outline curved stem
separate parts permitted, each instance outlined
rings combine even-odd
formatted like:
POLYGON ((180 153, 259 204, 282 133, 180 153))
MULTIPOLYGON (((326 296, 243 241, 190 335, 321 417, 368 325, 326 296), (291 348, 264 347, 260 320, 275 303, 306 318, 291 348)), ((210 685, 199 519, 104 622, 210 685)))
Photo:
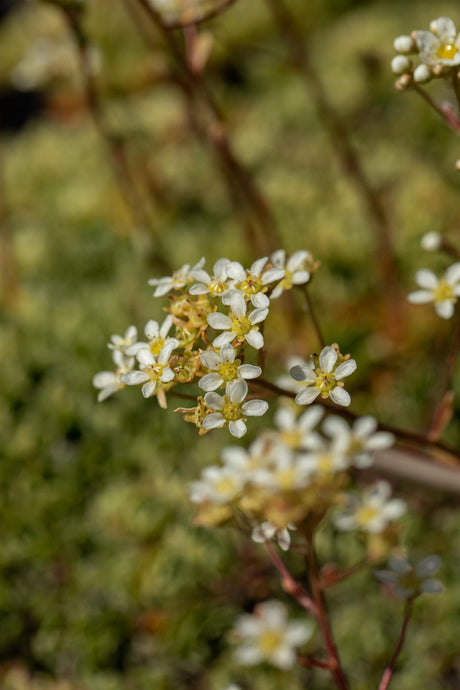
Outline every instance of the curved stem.
POLYGON ((283 590, 297 601, 301 607, 316 617, 318 616, 317 608, 312 600, 297 581, 293 577, 269 540, 266 540, 265 543, 268 553, 273 564, 281 576, 281 583, 283 590))
POLYGON ((413 605, 413 599, 409 599, 406 603, 403 621, 399 637, 393 654, 384 672, 377 690, 387 690, 393 675, 396 663, 404 643, 408 625, 412 611, 413 605))

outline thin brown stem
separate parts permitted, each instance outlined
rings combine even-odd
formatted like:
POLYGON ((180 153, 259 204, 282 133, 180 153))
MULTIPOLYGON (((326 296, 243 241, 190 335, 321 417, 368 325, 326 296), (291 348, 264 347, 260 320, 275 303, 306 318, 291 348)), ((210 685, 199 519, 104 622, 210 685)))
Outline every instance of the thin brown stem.
POLYGON ((281 576, 281 585, 284 591, 295 599, 300 606, 316 617, 319 615, 315 604, 302 587, 293 577, 269 540, 266 540, 265 543, 268 553, 273 564, 281 576))
POLYGON ((369 181, 363 165, 351 141, 343 122, 336 112, 313 65, 308 52, 308 42, 299 29, 296 21, 284 0, 266 0, 275 21, 289 51, 292 66, 303 79, 308 91, 309 97, 312 97, 322 123, 328 133, 334 150, 345 173, 354 183, 365 204, 375 228, 376 246, 376 257, 381 279, 388 289, 395 284, 399 272, 393 247, 391 225, 385 205, 379 193, 369 181))
POLYGON ((451 128, 455 133, 460 133, 460 121, 450 104, 438 105, 431 97, 424 88, 416 84, 414 84, 412 88, 416 93, 420 95, 437 114, 441 117, 445 124, 451 128))
POLYGON ((313 538, 307 539, 307 548, 306 559, 311 592, 316 608, 316 617, 323 639, 326 649, 328 659, 329 669, 336 685, 341 690, 348 690, 349 687, 347 679, 341 664, 339 655, 330 624, 323 592, 320 583, 313 538))
POLYGON ((377 690, 387 690, 393 676, 397 660, 402 649, 405 639, 408 625, 413 607, 413 599, 409 599, 406 603, 403 621, 399 637, 394 651, 389 663, 384 672, 377 690))
POLYGON ((306 284, 303 289, 304 294, 307 308, 318 340, 321 349, 325 347, 325 340, 314 308, 309 289, 306 284))
POLYGON ((298 655, 297 657, 297 661, 299 665, 309 668, 314 667, 323 669, 330 670, 330 663, 327 661, 323 661, 315 658, 298 655))

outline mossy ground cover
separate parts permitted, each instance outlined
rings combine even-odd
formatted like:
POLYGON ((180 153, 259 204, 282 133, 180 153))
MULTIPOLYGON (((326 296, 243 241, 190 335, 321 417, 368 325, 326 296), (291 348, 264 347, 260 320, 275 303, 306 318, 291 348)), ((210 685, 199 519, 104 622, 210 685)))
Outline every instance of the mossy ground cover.
MULTIPOLYGON (((209 155, 190 133, 178 93, 162 82, 136 88, 168 62, 160 43, 150 57, 118 0, 89 2, 88 31, 101 48, 104 102, 111 128, 126 137, 134 160, 145 160, 166 190, 167 203, 153 203, 155 232, 140 231, 121 198, 101 142, 84 107, 78 78, 54 82, 46 88, 46 109, 17 133, 3 133, 1 144, 2 175, 19 274, 19 294, 2 308, 0 428, 1 453, 0 648, 1 685, 7 690, 219 690, 234 680, 255 690, 331 687, 319 673, 286 674, 263 668, 245 673, 233 667, 228 634, 237 613, 280 591, 260 548, 231 529, 207 530, 195 527, 186 487, 230 439, 224 430, 199 439, 194 428, 172 413, 177 401, 170 399, 168 412, 128 389, 99 406, 91 382, 94 372, 111 367, 106 344, 111 334, 162 316, 162 300, 153 300, 147 280, 158 272, 149 259, 158 236, 174 268, 206 256, 210 266, 220 255, 250 262, 250 253, 209 155)), ((439 321, 429 308, 402 305, 404 328, 392 343, 374 332, 382 325, 378 304, 383 287, 376 284, 372 225, 350 180, 344 176, 309 95, 286 61, 286 51, 261 0, 242 0, 210 24, 216 41, 209 68, 210 82, 225 110, 236 150, 253 172, 273 206, 287 250, 309 248, 322 263, 313 291, 326 334, 360 362, 352 394, 355 411, 376 413, 384 421, 423 429, 428 402, 436 389, 450 324, 439 321)), ((411 94, 396 94, 388 65, 393 37, 429 23, 434 9, 429 2, 298 2, 290 3, 309 32, 312 58, 373 182, 385 195, 405 290, 413 289, 413 271, 425 262, 442 267, 439 259, 422 254, 418 239, 430 229, 458 231, 458 180, 453 164, 458 156, 453 135, 411 94)), ((408 545, 421 553, 437 552, 444 558, 445 595, 418 602, 395 685, 401 690, 459 688, 460 540, 457 498, 406 483, 396 486, 411 510, 403 522, 408 545)), ((356 690, 375 687, 397 634, 402 609, 366 574, 339 586, 329 597, 341 652, 356 690)), ((0 80, 7 86, 10 70, 35 39, 66 32, 57 10, 32 2, 0 26, 0 80)), ((270 379, 281 373, 280 361, 290 354, 307 354, 315 342, 307 321, 290 330, 276 313, 267 334, 270 379)), ((323 530, 319 548, 324 559, 349 563, 362 554, 354 539, 323 530)), ((447 2, 435 10, 460 22, 457 4, 447 2)), ((458 416, 445 436, 454 445, 460 442, 458 416)))

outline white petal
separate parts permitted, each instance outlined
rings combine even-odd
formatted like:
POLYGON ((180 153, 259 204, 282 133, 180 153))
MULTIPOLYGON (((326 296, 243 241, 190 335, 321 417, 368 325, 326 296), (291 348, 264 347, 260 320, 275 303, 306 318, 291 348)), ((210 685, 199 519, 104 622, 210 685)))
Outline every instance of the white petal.
POLYGON ((433 594, 442 593, 444 589, 440 581, 434 580, 426 580, 420 584, 420 590, 424 593, 428 593, 433 594))
POLYGON ((345 531, 350 531, 357 528, 357 524, 354 516, 350 515, 342 514, 344 515, 339 515, 335 517, 334 522, 335 526, 340 530, 345 531))
POLYGON ((417 304, 428 303, 433 301, 434 297, 433 293, 426 290, 418 290, 408 294, 407 298, 410 303, 417 304))
POLYGON ((153 355, 150 350, 151 349, 146 348, 142 348, 137 354, 137 359, 141 367, 147 367, 157 362, 153 355))
POLYGON ((228 301, 228 304, 233 314, 240 318, 246 316, 247 306, 243 294, 239 292, 233 293, 228 301))
POLYGON ((312 403, 319 395, 319 390, 313 387, 307 387, 298 393, 294 401, 299 405, 304 405, 312 403))
POLYGON ((230 262, 230 260, 224 257, 219 259, 214 263, 213 270, 215 278, 222 281, 226 280, 227 276, 227 268, 230 262))
POLYGON ((251 266, 249 271, 252 275, 259 276, 268 260, 268 257, 264 257, 255 261, 251 266))
POLYGON ((326 418, 322 426, 323 430, 328 436, 337 437, 344 437, 348 439, 348 437, 350 430, 348 423, 343 419, 337 416, 333 415, 326 418))
POLYGON ((353 434, 360 439, 366 438, 375 432, 378 424, 376 419, 368 414, 367 416, 363 416, 357 419, 353 425, 353 434))
POLYGON ((310 273, 307 271, 304 270, 300 271, 296 271, 292 276, 292 281, 293 285, 300 285, 308 283, 310 279, 310 273))
POLYGON ((260 292, 253 295, 251 295, 251 302, 254 307, 259 309, 263 309, 269 307, 270 301, 268 297, 264 293, 260 292))
POLYGON ((246 434, 247 430, 246 424, 241 420, 237 420, 229 422, 229 430, 232 435, 236 438, 240 438, 246 434))
POLYGON ((173 380, 175 375, 173 371, 170 367, 165 367, 160 378, 160 379, 163 383, 167 383, 173 380))
POLYGON ((258 308, 251 312, 249 316, 249 320, 252 325, 254 325, 263 321, 266 319, 269 310, 266 308, 258 308))
POLYGON ((246 342, 255 349, 261 349, 264 344, 264 340, 263 336, 260 332, 255 329, 251 329, 245 337, 246 342))
POLYGON ((457 262, 448 268, 445 273, 445 278, 446 282, 450 285, 454 285, 455 283, 459 282, 460 278, 460 262, 457 262))
POLYGON ((433 574, 437 572, 441 564, 442 560, 439 556, 435 555, 429 555, 424 558, 418 562, 415 568, 415 571, 418 576, 425 577, 433 574))
POLYGON ((229 277, 235 280, 240 283, 244 281, 246 277, 246 272, 242 265, 238 262, 230 262, 227 267, 227 273, 229 277))
POLYGON ((267 411, 269 407, 268 402, 261 400, 255 399, 245 402, 242 406, 242 411, 245 415, 252 416, 260 416, 264 415, 267 411))
POLYGON ((259 664, 263 659, 262 655, 257 647, 252 647, 247 646, 243 647, 239 647, 234 651, 235 659, 239 664, 247 666, 253 666, 259 664))
POLYGON ((267 285, 273 282, 277 281, 282 280, 285 274, 284 269, 278 268, 271 268, 264 273, 262 277, 262 281, 263 285, 267 285))
POLYGON ((225 425, 226 420, 221 413, 211 413, 206 416, 203 421, 202 424, 203 429, 208 430, 221 427, 225 425))
POLYGON ((288 270, 292 273, 296 271, 301 265, 303 263, 309 258, 309 252, 305 250, 298 250, 291 255, 287 262, 286 266, 288 270))
MULTIPOLYGON (((189 273, 194 279, 200 283, 204 283, 206 287, 211 281, 211 279, 209 275, 205 270, 201 269, 196 269, 198 270, 193 270, 189 273)), ((188 291, 191 292, 191 290, 188 291)))
POLYGON ((283 670, 287 670, 293 667, 296 662, 296 654, 294 650, 290 647, 286 645, 282 645, 275 650, 268 658, 267 660, 275 666, 283 670))
POLYGON ((146 336, 149 340, 153 340, 159 336, 159 325, 157 321, 153 320, 149 320, 145 327, 144 331, 146 336))
POLYGON ((200 360, 204 367, 212 370, 217 369, 221 362, 219 355, 215 352, 211 351, 203 351, 200 356, 200 360))
POLYGON ((194 295, 198 295, 205 294, 209 292, 209 289, 207 285, 203 283, 195 283, 188 290, 189 294, 194 295))
POLYGON ((235 359, 235 351, 233 347, 229 344, 225 344, 227 345, 223 346, 220 352, 220 357, 223 363, 233 363, 235 359))
POLYGON ((223 383, 223 379, 219 374, 215 372, 210 372, 212 373, 207 374, 201 378, 198 384, 201 389, 205 391, 214 391, 220 387, 223 383))
POLYGON ((385 449, 391 447, 394 443, 394 436, 389 432, 376 432, 366 443, 366 449, 374 451, 375 450, 380 450, 385 449))
POLYGON ((450 44, 454 42, 457 34, 455 25, 453 21, 449 18, 444 16, 436 19, 432 24, 430 28, 434 29, 436 34, 442 42, 450 44))
POLYGON ((155 381, 147 381, 142 387, 142 394, 144 398, 148 398, 152 396, 155 391, 157 385, 155 381))
POLYGON ((232 320, 228 316, 223 314, 219 312, 208 314, 207 319, 208 324, 213 328, 217 330, 226 330, 232 328, 232 320))
POLYGON ((355 371, 357 367, 355 359, 350 359, 343 362, 338 366, 334 372, 336 379, 342 379, 351 374, 355 371))
POLYGON ((258 377, 261 375, 262 371, 261 367, 254 365, 245 364, 239 366, 237 370, 239 377, 246 379, 253 379, 258 377))
POLYGON ((336 350, 331 346, 327 346, 322 349, 319 358, 319 364, 322 370, 328 373, 331 372, 337 360, 338 355, 336 350))
POLYGON ((118 391, 120 387, 117 385, 111 385, 113 386, 108 386, 102 389, 98 394, 97 398, 98 402, 102 402, 112 395, 114 393, 118 391))
POLYGON ((307 642, 311 637, 313 633, 313 626, 305 623, 299 622, 293 622, 289 624, 286 634, 286 639, 289 644, 293 646, 300 646, 307 642))
POLYGON ((270 258, 272 265, 278 268, 283 268, 285 264, 286 254, 286 253, 284 249, 280 249, 273 252, 270 258))
POLYGON ((351 398, 348 392, 343 388, 336 386, 330 393, 330 397, 333 402, 339 405, 344 406, 348 406, 351 402, 351 398))
POLYGON ((312 382, 312 383, 316 381, 316 376, 314 372, 312 367, 308 366, 296 365, 290 369, 289 373, 292 378, 296 381, 303 382, 312 382))
POLYGON ((453 315, 454 311, 454 304, 449 300, 445 300, 435 304, 435 310, 438 315, 442 318, 446 319, 450 319, 453 315))
POLYGON ((121 381, 128 385, 138 385, 145 382, 149 380, 149 376, 145 373, 140 371, 133 371, 125 374, 121 377, 121 381))
POLYGON ((384 517, 388 520, 396 520, 406 513, 407 507, 404 501, 397 499, 393 499, 386 504, 384 508, 384 517))
POLYGON ((434 52, 439 45, 439 41, 436 36, 435 37, 431 31, 418 30, 413 32, 414 38, 418 48, 422 53, 427 54, 434 52))
POLYGON ((118 382, 118 377, 112 372, 107 371, 103 371, 98 373, 94 376, 92 380, 93 386, 99 389, 105 388, 109 386, 116 385, 118 382))
POLYGON ((225 402, 224 398, 218 394, 212 392, 208 392, 204 397, 204 401, 207 406, 213 409, 218 410, 222 410, 224 406, 225 402))
POLYGON ((161 364, 166 364, 169 360, 173 350, 179 346, 179 341, 174 338, 167 338, 163 347, 159 355, 158 360, 161 364))
POLYGON ((234 336, 233 332, 229 331, 225 331, 215 338, 212 343, 215 348, 219 349, 227 344, 231 343, 235 336, 234 336))
POLYGON ((415 278, 418 285, 423 288, 427 290, 432 290, 437 287, 439 282, 437 277, 431 270, 427 269, 421 269, 416 272, 415 278))
POLYGON ((387 570, 379 570, 373 572, 374 576, 380 581, 386 584, 390 584, 395 585, 399 582, 398 576, 395 572, 387 570))
POLYGON ((238 379, 233 382, 227 383, 226 390, 226 394, 232 403, 239 404, 244 400, 247 395, 248 391, 248 385, 244 379, 238 379))
POLYGON ((389 558, 389 563, 390 567, 393 571, 399 575, 403 575, 407 574, 412 570, 411 566, 406 558, 393 556, 389 558))

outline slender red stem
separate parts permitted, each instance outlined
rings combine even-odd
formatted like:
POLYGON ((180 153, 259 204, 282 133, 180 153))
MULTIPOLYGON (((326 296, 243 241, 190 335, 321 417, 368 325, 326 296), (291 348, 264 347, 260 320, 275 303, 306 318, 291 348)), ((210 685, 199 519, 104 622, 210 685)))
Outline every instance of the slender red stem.
POLYGON ((295 599, 299 604, 303 608, 316 617, 318 616, 318 612, 314 603, 299 583, 293 577, 271 543, 267 539, 265 543, 268 553, 273 564, 281 576, 281 583, 283 590, 295 599))
POLYGON ((409 599, 406 603, 404 617, 399 637, 393 654, 384 672, 377 690, 387 690, 393 676, 397 660, 403 646, 405 640, 407 629, 413 606, 413 599, 409 599))

